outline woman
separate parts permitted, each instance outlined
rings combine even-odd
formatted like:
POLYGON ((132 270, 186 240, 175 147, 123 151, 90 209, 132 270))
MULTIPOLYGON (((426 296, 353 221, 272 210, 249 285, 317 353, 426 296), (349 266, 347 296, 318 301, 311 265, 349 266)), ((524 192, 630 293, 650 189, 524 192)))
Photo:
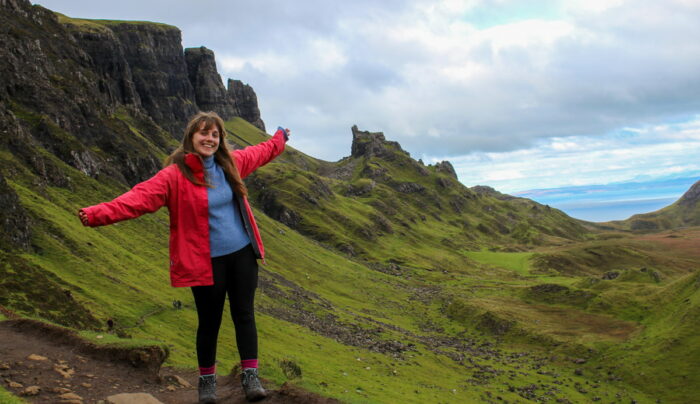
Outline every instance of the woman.
POLYGON ((254 401, 264 398, 266 394, 258 378, 257 334, 253 306, 258 273, 257 258, 264 260, 264 250, 253 214, 247 199, 247 189, 242 179, 283 152, 290 130, 279 128, 271 139, 257 145, 229 152, 226 143, 223 121, 217 114, 200 112, 188 123, 181 145, 167 158, 164 168, 152 177, 112 201, 81 209, 78 214, 85 227, 106 225, 156 211, 166 205, 170 213, 170 267, 171 285, 177 287, 191 287, 199 319, 196 342, 199 371, 199 403, 214 403, 216 399, 216 377, 215 361, 217 340, 226 294, 228 294, 242 369, 242 384, 248 400, 254 401))

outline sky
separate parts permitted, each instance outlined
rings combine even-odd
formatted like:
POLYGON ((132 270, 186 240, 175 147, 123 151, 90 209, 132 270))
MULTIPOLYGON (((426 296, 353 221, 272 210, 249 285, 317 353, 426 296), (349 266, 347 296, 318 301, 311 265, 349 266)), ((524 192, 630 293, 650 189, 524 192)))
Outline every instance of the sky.
POLYGON ((644 184, 700 176, 700 0, 397 0, 369 1, 206 0, 197 2, 167 0, 106 2, 93 0, 44 0, 34 2, 72 17, 158 21, 181 28, 184 47, 205 46, 215 52, 221 79, 235 78, 250 84, 256 91, 263 119, 270 129, 279 125, 291 128, 294 147, 317 158, 334 161, 350 154, 352 124, 363 130, 380 131, 427 164, 449 159, 464 185, 488 185, 506 193, 574 187, 596 188, 602 201, 674 199, 683 193, 611 192, 602 186, 621 183, 644 184))

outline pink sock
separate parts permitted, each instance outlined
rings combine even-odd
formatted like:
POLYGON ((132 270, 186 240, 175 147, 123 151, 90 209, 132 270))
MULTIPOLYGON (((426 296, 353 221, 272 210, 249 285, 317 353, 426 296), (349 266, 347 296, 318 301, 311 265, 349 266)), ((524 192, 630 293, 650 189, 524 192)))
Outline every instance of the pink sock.
POLYGON ((241 360, 241 365, 242 369, 251 368, 258 368, 258 359, 247 359, 245 360, 241 360))
POLYGON ((214 365, 210 367, 199 367, 200 376, 211 375, 216 373, 216 365, 214 365))

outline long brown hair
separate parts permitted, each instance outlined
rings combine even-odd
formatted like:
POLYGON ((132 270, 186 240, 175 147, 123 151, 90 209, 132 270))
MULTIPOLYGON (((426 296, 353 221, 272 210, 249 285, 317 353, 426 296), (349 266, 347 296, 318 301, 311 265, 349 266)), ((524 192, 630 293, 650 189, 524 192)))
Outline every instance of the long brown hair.
POLYGON ((194 184, 213 187, 209 182, 202 182, 195 178, 191 169, 185 162, 185 155, 192 153, 196 154, 192 139, 194 134, 200 130, 209 130, 212 126, 216 126, 219 132, 220 139, 219 146, 214 155, 215 161, 223 170, 227 180, 234 192, 242 196, 247 196, 247 189, 241 178, 234 161, 231 156, 225 141, 226 135, 223 120, 214 112, 199 112, 190 120, 185 130, 182 144, 169 156, 165 159, 164 166, 168 166, 172 164, 176 164, 185 177, 194 184))

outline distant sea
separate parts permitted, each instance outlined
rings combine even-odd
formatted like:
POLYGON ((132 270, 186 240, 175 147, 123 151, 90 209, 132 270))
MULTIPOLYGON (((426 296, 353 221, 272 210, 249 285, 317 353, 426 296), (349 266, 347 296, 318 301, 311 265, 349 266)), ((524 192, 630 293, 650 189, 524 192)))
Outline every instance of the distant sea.
POLYGON ((635 214, 653 212, 671 204, 681 197, 700 177, 688 177, 641 182, 630 182, 601 185, 594 185, 530 190, 517 192, 512 195, 531 199, 558 209, 575 218, 595 222, 602 222, 614 220, 624 220, 635 214))

